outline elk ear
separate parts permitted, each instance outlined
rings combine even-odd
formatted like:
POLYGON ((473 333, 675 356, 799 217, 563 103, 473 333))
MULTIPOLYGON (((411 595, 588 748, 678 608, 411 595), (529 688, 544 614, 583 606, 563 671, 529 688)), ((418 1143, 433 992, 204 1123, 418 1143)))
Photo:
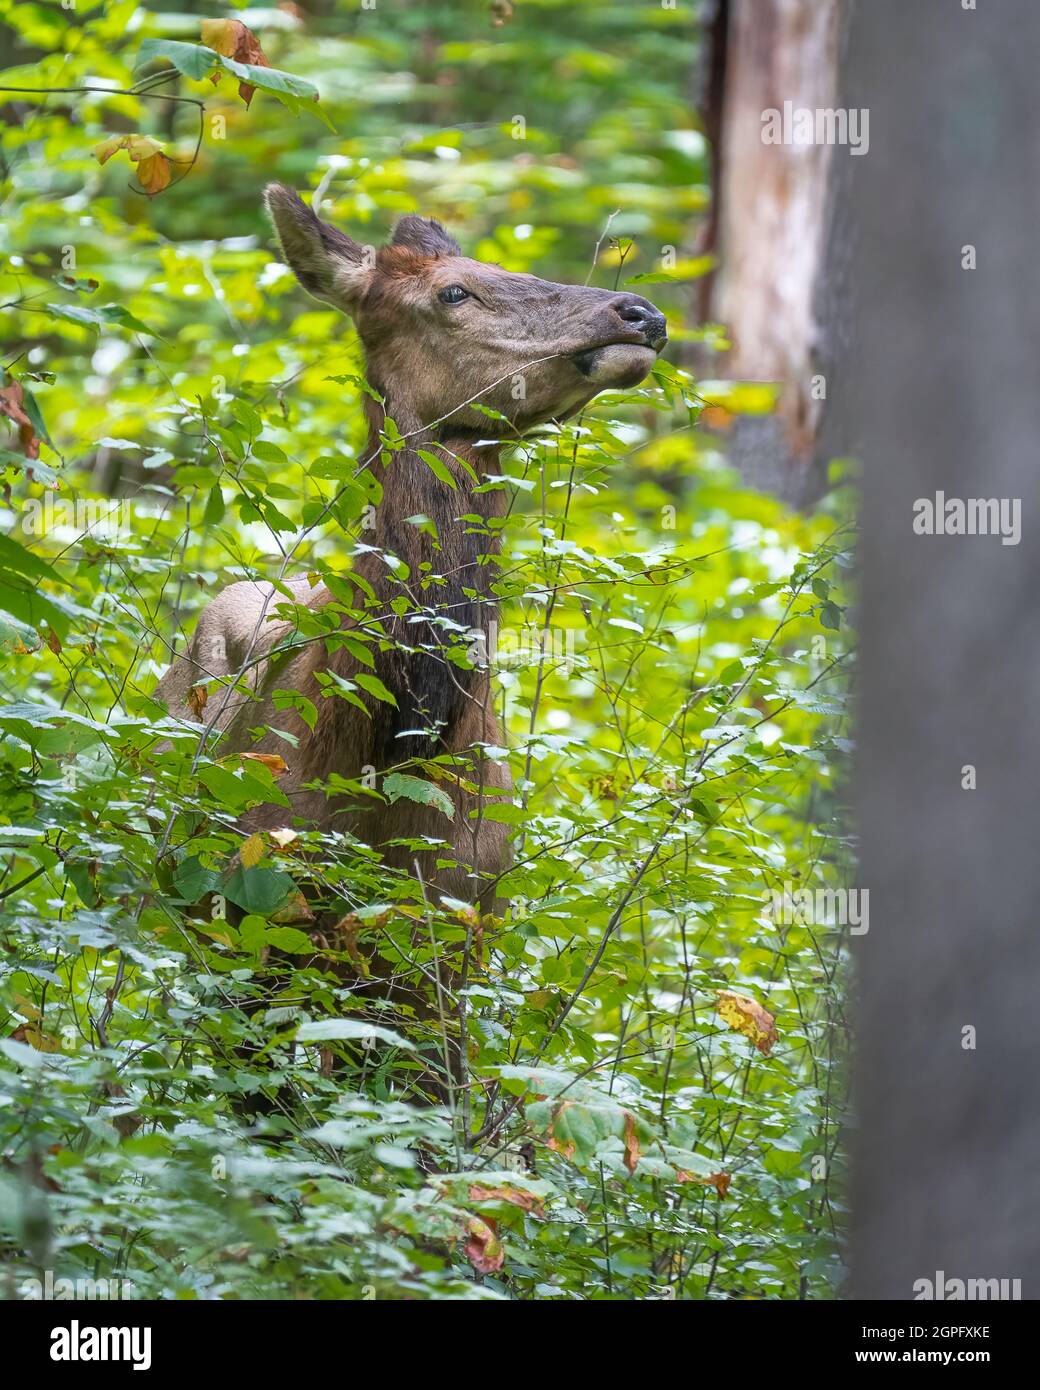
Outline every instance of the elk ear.
POLYGON ((336 228, 318 218, 293 189, 273 182, 265 190, 265 203, 284 256, 303 288, 315 297, 348 313, 355 311, 369 280, 374 262, 374 250, 364 248, 336 228))
POLYGON ((442 256, 457 256, 461 254, 459 246, 438 222, 415 215, 408 215, 400 219, 395 228, 391 244, 395 246, 403 246, 425 256, 433 257, 442 256))

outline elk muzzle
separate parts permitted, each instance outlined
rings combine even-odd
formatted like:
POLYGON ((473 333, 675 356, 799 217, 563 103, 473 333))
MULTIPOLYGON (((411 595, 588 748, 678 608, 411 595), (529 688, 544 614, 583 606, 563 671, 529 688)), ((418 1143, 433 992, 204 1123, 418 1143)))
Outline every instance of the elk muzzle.
POLYGON ((609 298, 600 340, 578 352, 571 359, 582 376, 599 387, 630 388, 643 380, 652 368, 658 354, 667 343, 666 322, 663 314, 647 300, 635 294, 616 294, 609 298))

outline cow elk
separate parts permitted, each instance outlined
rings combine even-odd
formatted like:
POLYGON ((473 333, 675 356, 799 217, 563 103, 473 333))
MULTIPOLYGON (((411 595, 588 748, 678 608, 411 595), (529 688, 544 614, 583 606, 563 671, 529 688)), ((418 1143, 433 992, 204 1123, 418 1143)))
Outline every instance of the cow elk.
POLYGON ((439 223, 412 214, 399 220, 390 243, 374 252, 322 220, 291 189, 272 183, 265 199, 285 259, 306 291, 352 318, 365 353, 368 382, 381 400, 366 399, 370 440, 362 460, 385 458, 386 418, 392 419, 401 442, 381 473, 382 498, 353 560, 353 607, 304 576, 281 584, 249 580, 229 584, 204 610, 186 652, 174 661, 155 692, 175 719, 198 720, 197 686, 219 683, 204 712, 211 730, 222 733, 221 751, 282 755, 289 768, 277 783, 292 807, 263 804, 241 821, 245 832, 277 828, 293 820, 313 829, 345 831, 381 852, 386 865, 421 875, 428 890, 489 910, 508 858, 507 827, 483 816, 485 806, 510 792, 508 769, 484 750, 502 746, 487 661, 457 661, 458 651, 491 651, 497 534, 507 501, 502 487, 478 487, 498 474, 500 449, 537 426, 572 416, 605 388, 631 388, 647 376, 666 340, 663 315, 641 295, 547 281, 467 258, 439 223), (352 780, 402 769, 412 772, 438 755, 454 755, 452 774, 437 783, 453 802, 454 815, 413 800, 327 793, 314 785, 333 775, 352 780), (298 623, 286 616, 286 584, 297 605, 316 611, 338 602, 336 631, 367 636, 371 666, 359 661, 356 643, 293 640, 298 623), (322 692, 366 672, 378 678, 394 703, 354 690, 367 707, 322 692), (312 727, 275 691, 298 692, 319 711, 312 727), (438 851, 400 843, 424 837, 449 843, 438 851))

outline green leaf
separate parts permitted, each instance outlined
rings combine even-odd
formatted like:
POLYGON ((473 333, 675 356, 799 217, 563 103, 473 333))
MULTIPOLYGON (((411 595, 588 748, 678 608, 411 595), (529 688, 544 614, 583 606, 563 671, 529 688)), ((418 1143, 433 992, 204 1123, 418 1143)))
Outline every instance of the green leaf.
POLYGON ((454 819, 455 807, 449 796, 441 789, 430 782, 406 774, 392 773, 384 778, 382 786, 383 791, 390 801, 394 802, 402 798, 437 809, 450 819, 454 819))
POLYGON ((608 1098, 590 1100, 575 1100, 565 1097, 555 1102, 545 1101, 528 1107, 527 1114, 533 1125, 549 1133, 560 1150, 580 1163, 592 1162, 599 1144, 605 1139, 622 1137, 625 1129, 625 1111, 619 1103, 608 1098))
POLYGON ((194 80, 201 80, 209 73, 217 61, 217 53, 201 45, 163 39, 147 38, 141 42, 135 69, 157 59, 165 59, 184 75, 194 80))
POLYGON ((841 609, 834 603, 829 601, 822 604, 820 611, 820 622, 823 627, 833 630, 840 630, 841 622, 841 609))
POLYGON ((393 695, 379 678, 366 672, 355 673, 353 678, 356 684, 382 702, 390 704, 396 708, 398 703, 393 695))
POLYGON ((17 653, 23 654, 38 651, 42 645, 41 639, 35 629, 0 610, 0 653, 6 654, 17 653))
POLYGON ((162 337, 155 330, 142 322, 121 305, 114 304, 98 307, 91 307, 72 304, 68 305, 48 304, 41 310, 53 317, 83 325, 99 327, 116 325, 154 337, 162 337))
POLYGON ((272 697, 276 710, 293 709, 313 733, 317 720, 317 710, 312 701, 297 692, 280 689, 274 691, 272 697))
POLYGON ((316 1020, 302 1023, 297 1030, 296 1037, 297 1042, 314 1042, 377 1039, 404 1049, 414 1050, 413 1044, 394 1031, 362 1020, 341 1018, 316 1020))
POLYGON ((294 880, 286 873, 270 868, 245 868, 240 866, 220 886, 220 892, 232 902, 251 913, 266 915, 275 910, 295 888, 294 880))
POLYGON ((215 55, 222 66, 242 81, 273 95, 296 115, 301 108, 301 103, 307 103, 303 108, 313 113, 329 127, 333 128, 327 113, 320 108, 318 88, 308 81, 278 69, 242 63, 221 55, 215 55))
POLYGON ((286 463, 287 459, 284 451, 277 446, 267 441, 257 439, 252 446, 252 451, 255 457, 263 462, 276 463, 286 463))
MULTIPOLYGON (((528 1065, 506 1064, 497 1067, 497 1074, 504 1081, 518 1081, 523 1083, 524 1089, 550 1096, 556 1096, 575 1087, 577 1079, 574 1073, 561 1069, 542 1066, 535 1067, 528 1065)), ((512 1094, 521 1094, 524 1092, 516 1087, 506 1087, 512 1094)))
POLYGON ((679 283, 699 278, 711 271, 717 263, 714 256, 707 255, 699 257, 687 258, 677 261, 670 269, 643 273, 628 278, 623 282, 627 285, 640 284, 679 283))
POLYGON ((35 434, 52 448, 54 448, 53 442, 48 432, 39 406, 35 396, 23 381, 22 385, 23 391, 23 408, 26 414, 32 422, 35 434))
POLYGON ((420 449, 416 451, 418 455, 427 465, 437 479, 451 488, 457 491, 457 484, 444 462, 435 455, 426 450, 420 449))
POLYGON ((694 1174, 695 1176, 709 1179, 719 1172, 722 1165, 720 1161, 713 1161, 689 1149, 668 1145, 663 1146, 666 1160, 677 1169, 694 1174))
POLYGON ((266 943, 288 953, 300 954, 313 953, 315 949, 315 944, 305 933, 296 928, 285 926, 273 926, 266 929, 264 936, 266 943))
POLYGON ((7 1056, 16 1066, 24 1068, 29 1071, 42 1069, 47 1059, 47 1054, 25 1044, 6 1038, 0 1038, 0 1052, 7 1056))
POLYGON ((189 903, 197 903, 208 893, 215 891, 220 877, 217 871, 204 867, 196 855, 182 861, 173 876, 173 883, 179 895, 189 903))
POLYGON ((211 490, 207 498, 202 520, 204 526, 215 526, 223 519, 225 512, 225 505, 220 485, 216 484, 211 490))
POLYGON ((22 454, 6 449, 0 448, 0 468, 12 467, 24 472, 31 472, 37 482, 53 485, 58 485, 59 475, 54 469, 37 459, 31 459, 22 454))
POLYGON ((35 581, 46 579, 59 584, 64 582, 61 577, 50 564, 18 541, 14 540, 7 534, 0 533, 0 569, 25 576, 35 581))

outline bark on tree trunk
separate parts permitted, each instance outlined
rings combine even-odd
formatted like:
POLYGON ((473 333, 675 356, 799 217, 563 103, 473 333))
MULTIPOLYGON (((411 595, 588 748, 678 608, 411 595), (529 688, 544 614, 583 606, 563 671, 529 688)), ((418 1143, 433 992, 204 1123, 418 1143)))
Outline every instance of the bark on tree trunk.
POLYGON ((701 248, 718 254, 719 270, 701 284, 700 317, 721 322, 731 331, 732 351, 709 367, 732 377, 780 382, 784 388, 776 413, 769 417, 737 417, 728 433, 727 451, 748 482, 802 505, 819 496, 825 483, 824 461, 816 445, 821 401, 818 381, 820 332, 816 295, 826 234, 828 173, 833 151, 826 143, 765 143, 763 113, 789 109, 826 110, 835 106, 842 0, 718 0, 709 30, 706 93, 702 106, 705 131, 712 149, 714 203, 701 248))
POLYGON ((1040 1297, 1040 1073, 1034 1057, 1040 972, 1040 855, 1037 848, 1037 789, 1040 783, 1040 547, 1037 543, 1040 325, 1036 251, 1040 216, 1040 113, 1034 64, 1040 45, 1040 7, 1030 0, 967 8, 947 0, 868 0, 853 14, 842 102, 870 108, 870 156, 855 161, 849 220, 858 228, 852 348, 838 376, 846 435, 863 460, 863 505, 859 800, 863 841, 861 886, 870 892, 870 932, 861 939, 852 1261, 855 1297, 909 1300, 948 1280, 1021 1280, 1022 1298, 1040 1297), (1021 544, 1003 544, 1001 535, 915 535, 915 501, 948 498, 1021 499, 1021 544))

